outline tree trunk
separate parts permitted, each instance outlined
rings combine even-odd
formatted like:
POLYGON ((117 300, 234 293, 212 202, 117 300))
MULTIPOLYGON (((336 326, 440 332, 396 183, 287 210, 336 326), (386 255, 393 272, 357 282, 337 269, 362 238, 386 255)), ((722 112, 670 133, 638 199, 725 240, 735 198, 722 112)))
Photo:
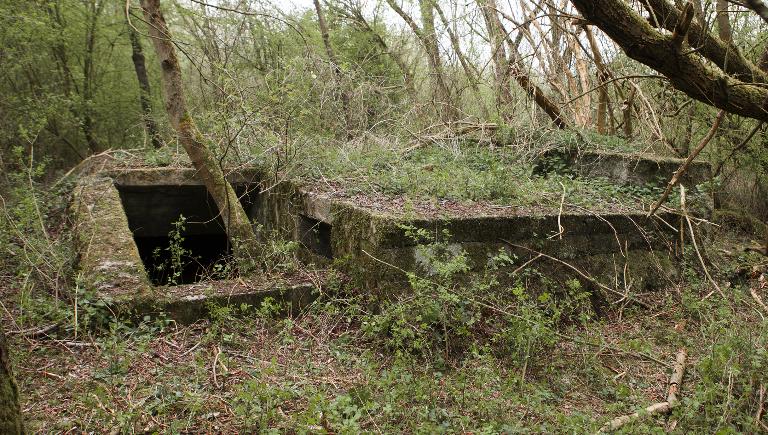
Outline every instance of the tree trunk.
POLYGON ((95 70, 94 72, 94 55, 98 18, 103 8, 103 4, 96 0, 91 0, 88 4, 85 49, 83 64, 83 91, 82 95, 84 105, 82 113, 83 122, 82 127, 83 132, 90 151, 93 153, 99 152, 101 148, 96 139, 94 133, 93 117, 91 116, 95 70))
POLYGON ((634 99, 636 94, 637 88, 633 87, 632 88, 627 98, 622 107, 623 121, 623 127, 624 135, 626 139, 632 139, 633 134, 632 112, 634 105, 634 99))
POLYGON ((20 409, 18 388, 15 382, 10 362, 8 347, 4 332, 0 325, 0 433, 5 434, 20 434, 24 433, 24 427, 20 409))
POLYGON ((151 111, 151 98, 150 85, 143 50, 136 30, 128 22, 128 31, 132 49, 132 59, 140 89, 140 104, 142 113, 142 117, 147 133, 154 148, 159 148, 163 145, 160 138, 157 126, 153 118, 151 111))
POLYGON ((491 56, 494 67, 494 79, 497 110, 505 121, 509 122, 511 119, 512 96, 509 78, 509 63, 504 45, 506 37, 498 24, 497 13, 497 6, 495 0, 479 0, 480 7, 485 21, 491 47, 491 56))
POLYGON ((578 94, 583 96, 576 101, 576 115, 577 123, 582 127, 588 126, 591 122, 591 92, 590 94, 591 85, 589 80, 588 67, 584 58, 581 46, 577 39, 579 35, 571 34, 565 34, 565 42, 571 49, 575 63, 579 86, 575 88, 578 94))
POLYGON ((233 188, 226 178, 213 153, 204 143, 204 139, 197 129, 186 105, 181 70, 170 32, 160 9, 159 0, 140 0, 151 37, 161 66, 165 105, 171 124, 177 132, 179 138, 199 176, 214 200, 222 217, 228 236, 243 272, 247 272, 255 264, 257 251, 256 238, 250 222, 233 188))
POLYGON ((314 4, 318 19, 318 24, 326 52, 331 65, 339 87, 341 87, 341 98, 343 114, 345 119, 346 138, 351 138, 352 120, 349 105, 350 98, 343 80, 343 75, 331 43, 329 31, 319 0, 314 0, 314 4))
POLYGON ((716 5, 717 16, 718 32, 719 38, 729 45, 733 43, 731 26, 727 12, 729 4, 728 0, 717 0, 716 5))
POLYGON ((590 26, 586 25, 583 27, 588 40, 597 71, 598 91, 598 102, 596 118, 597 130, 599 134, 607 134, 608 130, 607 127, 608 117, 609 95, 606 83, 610 78, 610 73, 606 66, 601 54, 599 47, 590 26))
MULTIPOLYGON (((765 74, 749 63, 740 62, 737 50, 729 50, 733 57, 728 57, 727 62, 720 58, 723 43, 717 38, 713 38, 696 23, 689 23, 684 34, 669 36, 652 28, 646 19, 633 10, 624 0, 571 0, 574 6, 586 20, 600 28, 631 58, 648 66, 666 76, 674 87, 695 99, 728 112, 763 121, 768 121, 768 113, 765 109, 765 103, 768 99, 768 91, 759 85, 768 81, 764 80, 765 74), (696 54, 692 53, 690 48, 681 44, 686 37, 696 48, 696 54), (702 56, 718 65, 721 69, 713 68, 697 55, 702 56), (746 71, 730 73, 739 62, 746 71), (744 81, 738 78, 749 76, 759 80, 744 81), (704 42, 701 46, 697 45, 697 40, 704 42)), ((642 4, 655 9, 658 2, 663 8, 667 0, 648 0, 642 4)), ((657 16, 674 29, 682 21, 670 22, 669 17, 657 16)), ((669 12, 670 16, 682 16, 672 5, 669 12)))
POLYGON ((422 45, 427 55, 427 60, 433 86, 433 94, 438 115, 444 123, 450 123, 457 118, 456 110, 452 103, 449 88, 445 82, 442 67, 442 62, 439 54, 438 43, 434 25, 433 0, 419 0, 423 28, 418 26, 414 20, 393 0, 386 0, 389 5, 406 23, 414 33, 422 45))

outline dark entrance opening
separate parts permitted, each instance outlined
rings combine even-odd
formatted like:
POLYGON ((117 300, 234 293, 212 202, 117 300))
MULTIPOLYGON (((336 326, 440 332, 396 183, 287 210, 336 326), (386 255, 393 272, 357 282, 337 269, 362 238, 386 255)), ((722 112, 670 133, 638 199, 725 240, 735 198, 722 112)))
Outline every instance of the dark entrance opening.
MULTIPOLYGON (((155 285, 182 284, 194 283, 206 278, 221 278, 228 270, 228 260, 231 255, 231 249, 218 208, 204 186, 182 185, 124 186, 117 186, 127 218, 142 260, 150 279, 155 285)), ((245 209, 250 212, 258 191, 245 185, 235 185, 235 189, 245 209)))
POLYGON ((298 215, 298 234, 300 242, 308 249, 312 252, 319 255, 330 259, 333 258, 331 243, 331 232, 332 226, 325 222, 303 215, 298 215))

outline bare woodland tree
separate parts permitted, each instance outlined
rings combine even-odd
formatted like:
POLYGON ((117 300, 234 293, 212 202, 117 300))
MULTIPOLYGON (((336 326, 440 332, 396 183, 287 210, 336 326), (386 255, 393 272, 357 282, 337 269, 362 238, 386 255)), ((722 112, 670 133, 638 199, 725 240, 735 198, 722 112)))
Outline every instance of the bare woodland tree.
POLYGON ((457 112, 452 100, 450 90, 446 82, 435 29, 434 10, 434 0, 419 0, 422 24, 421 28, 397 3, 396 0, 386 0, 389 5, 406 23, 417 37, 426 53, 431 78, 433 85, 434 99, 438 114, 443 122, 450 123, 458 117, 457 112))
POLYGON ((346 134, 347 138, 351 138, 352 130, 352 119, 350 111, 350 97, 345 85, 342 71, 338 60, 331 44, 329 29, 319 0, 313 0, 318 20, 318 25, 326 52, 338 84, 341 88, 341 95, 342 109, 346 125, 346 134))
MULTIPOLYGON (((201 179, 217 205, 236 255, 241 260, 253 260, 256 256, 256 239, 253 229, 234 189, 226 179, 222 169, 197 128, 186 105, 181 70, 172 38, 162 13, 159 0, 140 0, 145 18, 149 25, 149 35, 152 39, 161 68, 165 105, 171 124, 177 132, 180 141, 197 172, 197 176, 201 179)), ((246 262, 241 261, 241 265, 247 266, 246 262)))
POLYGON ((155 148, 160 148, 162 144, 157 125, 153 117, 151 107, 151 91, 149 79, 146 67, 146 63, 142 45, 141 44, 138 33, 131 25, 128 25, 128 32, 132 49, 132 60, 139 85, 140 93, 140 104, 144 125, 151 144, 155 148))

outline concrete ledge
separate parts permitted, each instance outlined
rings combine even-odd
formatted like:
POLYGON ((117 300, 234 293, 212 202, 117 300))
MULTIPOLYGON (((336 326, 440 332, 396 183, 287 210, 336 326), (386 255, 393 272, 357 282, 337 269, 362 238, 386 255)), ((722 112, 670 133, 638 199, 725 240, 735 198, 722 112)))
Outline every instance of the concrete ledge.
POLYGON ((120 307, 121 311, 143 315, 153 315, 163 313, 180 323, 187 324, 205 318, 211 317, 211 311, 217 307, 230 307, 239 308, 244 304, 258 309, 267 298, 271 298, 282 307, 279 314, 288 315, 297 313, 311 304, 317 296, 316 287, 308 282, 293 283, 289 281, 274 280, 267 282, 256 279, 206 282, 186 285, 158 287, 156 296, 132 299, 123 303, 120 307))
MULTIPOLYGON (((478 208, 476 214, 470 205, 440 214, 404 214, 382 197, 367 198, 359 203, 355 198, 334 197, 333 192, 314 191, 310 185, 286 180, 258 194, 248 206, 248 213, 259 225, 262 238, 272 237, 300 242, 303 246, 301 259, 325 266, 335 260, 368 291, 396 291, 408 289, 404 271, 417 271, 421 266, 416 254, 417 241, 408 237, 406 227, 425 229, 443 242, 465 251, 474 270, 482 270, 492 256, 503 250, 518 257, 521 263, 536 256, 529 251, 510 246, 507 242, 527 247, 574 264, 606 285, 622 281, 636 289, 659 288, 675 276, 673 259, 677 249, 674 231, 678 219, 674 215, 664 213, 649 221, 642 210, 628 211, 608 209, 596 214, 569 208, 563 211, 541 207, 478 208), (559 224, 565 230, 558 236, 559 224)), ((124 310, 139 313, 167 312, 179 321, 193 321, 209 314, 209 305, 256 305, 269 296, 298 309, 311 302, 314 285, 277 278, 267 285, 262 277, 244 281, 220 281, 169 287, 155 287, 150 284, 140 258, 116 187, 199 186, 192 168, 111 169, 79 180, 73 204, 81 270, 85 284, 124 310)), ((229 174, 230 181, 236 183, 257 183, 263 173, 257 168, 242 168, 229 174)), ((558 278, 574 276, 558 263, 539 259, 534 266, 545 274, 558 278)))
MULTIPOLYGON (((663 187, 679 167, 684 163, 684 159, 660 157, 646 154, 634 154, 585 150, 579 152, 570 150, 551 150, 540 158, 536 166, 535 173, 546 174, 556 169, 557 164, 562 164, 569 168, 582 177, 605 177, 618 184, 642 186, 646 185, 663 187)), ((687 187, 692 187, 703 183, 711 179, 711 167, 709 163, 700 161, 693 161, 679 182, 687 187)))

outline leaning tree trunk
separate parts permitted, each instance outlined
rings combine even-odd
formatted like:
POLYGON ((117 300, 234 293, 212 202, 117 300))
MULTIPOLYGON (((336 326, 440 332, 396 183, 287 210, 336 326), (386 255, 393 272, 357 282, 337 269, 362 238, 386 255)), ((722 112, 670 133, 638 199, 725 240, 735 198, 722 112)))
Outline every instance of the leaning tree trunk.
POLYGON ((5 434, 20 434, 24 433, 23 421, 21 415, 19 400, 18 388, 15 382, 11 368, 7 343, 4 332, 0 325, 0 433, 5 434))
POLYGON ((140 105, 142 113, 142 117, 147 133, 154 148, 159 148, 163 145, 159 135, 158 129, 151 112, 151 95, 150 86, 143 49, 136 30, 132 26, 128 21, 128 31, 132 49, 132 59, 140 90, 140 105))
POLYGON ((204 139, 196 127, 186 105, 181 70, 169 29, 160 9, 159 0, 141 0, 144 16, 148 23, 149 35, 153 42, 161 66, 165 105, 171 123, 178 133, 179 141, 185 149, 200 178, 213 198, 220 212, 230 241, 242 267, 250 268, 255 262, 257 250, 255 233, 234 189, 227 180, 213 153, 204 143, 204 139))

